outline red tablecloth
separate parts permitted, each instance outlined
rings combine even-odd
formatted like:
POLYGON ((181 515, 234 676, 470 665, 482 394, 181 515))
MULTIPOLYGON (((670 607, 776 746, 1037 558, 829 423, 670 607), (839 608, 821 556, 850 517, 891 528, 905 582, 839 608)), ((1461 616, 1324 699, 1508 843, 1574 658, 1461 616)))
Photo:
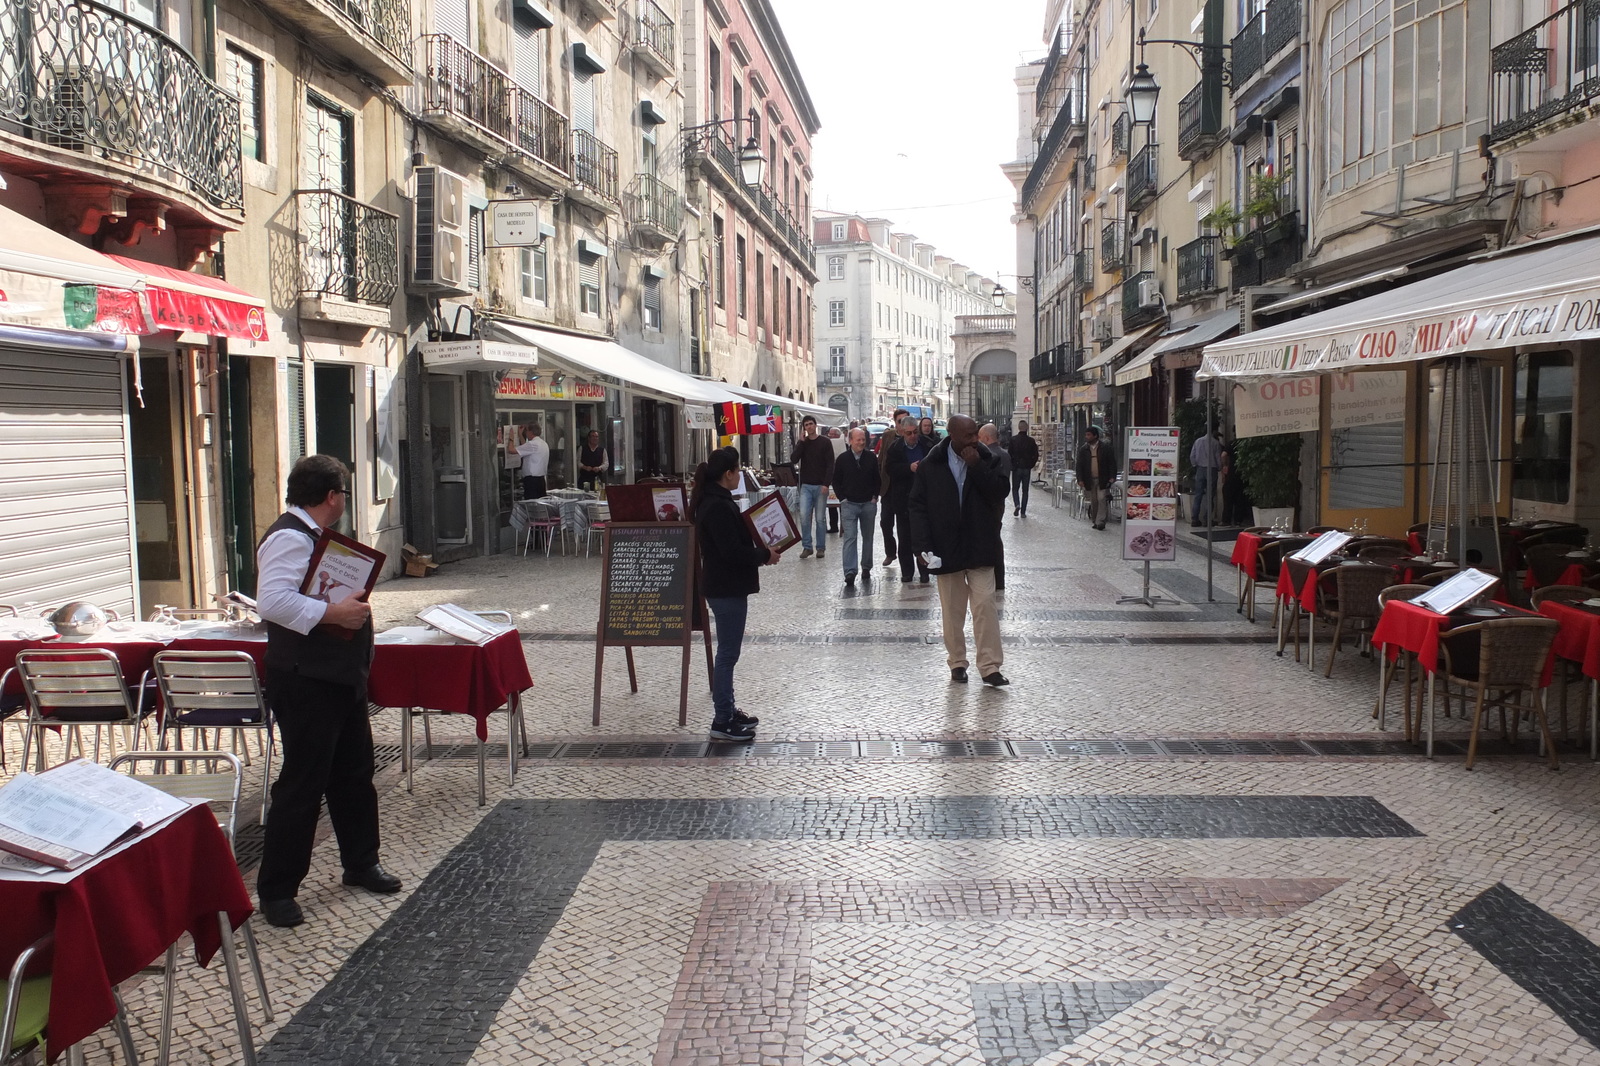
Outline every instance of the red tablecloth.
MULTIPOLYGON (((1591 575, 1591 568, 1583 562, 1575 562, 1568 565, 1553 584, 1582 586, 1591 575)), ((1533 568, 1529 566, 1524 573, 1524 588, 1531 592, 1540 586, 1536 582, 1533 568)))
POLYGON ((186 930, 194 937, 197 961, 205 966, 220 944, 217 912, 226 911, 235 929, 252 914, 251 902, 227 841, 208 806, 201 804, 114 854, 84 868, 63 884, 0 878, 0 961, 7 969, 24 948, 54 930, 55 942, 49 1020, 49 1059, 98 1030, 116 1015, 112 988, 156 960, 186 930))
POLYGON ((1600 679, 1600 612, 1548 600, 1539 607, 1540 614, 1558 621, 1561 627, 1555 639, 1553 650, 1555 655, 1580 664, 1583 672, 1589 678, 1600 679))
MULTIPOLYGON (((67 650, 82 648, 110 649, 117 657, 125 680, 137 699, 136 687, 151 668, 154 656, 165 647, 161 642, 149 640, 122 640, 106 639, 64 640, 53 636, 33 639, 0 639, 0 674, 13 667, 19 652, 36 649, 67 650)), ((6 694, 22 694, 20 679, 13 678, 6 688, 6 694)))
POLYGON ((1412 531, 1407 533, 1406 538, 1407 543, 1413 553, 1419 555, 1425 554, 1425 546, 1422 533, 1417 531, 1412 531))
POLYGON ((488 740, 487 717, 502 707, 513 694, 533 686, 517 631, 508 631, 483 645, 377 644, 369 688, 369 699, 380 706, 425 708, 445 712, 470 714, 476 718, 478 739, 488 740))
MULTIPOLYGON (((1372 636, 1373 645, 1385 646, 1390 659, 1396 658, 1401 650, 1413 652, 1422 668, 1431 673, 1439 668, 1439 642, 1441 634, 1457 625, 1463 625, 1485 620, 1471 617, 1457 618, 1436 613, 1406 601, 1396 599, 1385 605, 1372 636)), ((1547 661, 1540 685, 1548 685, 1552 676, 1553 656, 1547 661)), ((1513 608, 1512 616, 1530 617, 1532 613, 1513 608)))
POLYGON ((1265 540, 1260 534, 1243 532, 1238 535, 1231 553, 1230 562, 1252 580, 1259 579, 1258 559, 1259 551, 1265 540))
POLYGON ((1316 588, 1318 579, 1323 570, 1313 569, 1307 575, 1299 591, 1293 588, 1289 565, 1284 564, 1280 569, 1275 595, 1282 599, 1297 599, 1303 610, 1314 613, 1316 608, 1316 588))

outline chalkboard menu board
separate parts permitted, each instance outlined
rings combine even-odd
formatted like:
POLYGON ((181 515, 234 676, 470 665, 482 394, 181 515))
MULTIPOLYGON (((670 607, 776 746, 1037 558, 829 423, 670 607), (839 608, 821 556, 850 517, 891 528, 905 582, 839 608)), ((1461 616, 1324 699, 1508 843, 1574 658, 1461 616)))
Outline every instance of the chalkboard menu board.
POLYGON ((616 646, 685 645, 688 632, 695 553, 694 527, 688 524, 613 523, 608 527, 599 629, 602 645, 616 646))

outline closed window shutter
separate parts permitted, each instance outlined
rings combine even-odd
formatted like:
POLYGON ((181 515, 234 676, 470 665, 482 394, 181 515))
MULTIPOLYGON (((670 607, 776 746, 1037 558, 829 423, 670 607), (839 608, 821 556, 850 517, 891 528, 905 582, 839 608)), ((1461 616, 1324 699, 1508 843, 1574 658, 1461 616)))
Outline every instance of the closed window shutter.
POLYGON ((593 74, 574 71, 572 83, 572 121, 574 129, 594 134, 596 130, 595 101, 595 83, 593 74))
POLYGON ((307 454, 305 412, 304 363, 292 359, 287 362, 285 381, 289 454, 288 459, 291 465, 307 454))
POLYGON ((471 43, 469 13, 467 0, 433 0, 433 28, 435 32, 451 35, 459 42, 470 47, 471 43))
POLYGON ((482 265, 484 253, 484 211, 474 208, 469 210, 469 249, 467 271, 467 284, 469 289, 476 290, 481 289, 482 277, 482 265))
POLYGON ((543 63, 543 39, 539 37, 539 31, 529 23, 519 20, 513 20, 513 74, 519 85, 541 98, 545 95, 543 63))
POLYGON ((644 324, 649 328, 657 330, 661 329, 662 321, 662 312, 661 289, 659 278, 647 278, 644 282, 643 292, 644 324))
POLYGON ((1328 483, 1327 506, 1330 510, 1340 510, 1400 506, 1404 501, 1404 461, 1405 423, 1397 422, 1335 429, 1331 435, 1331 460, 1328 483))

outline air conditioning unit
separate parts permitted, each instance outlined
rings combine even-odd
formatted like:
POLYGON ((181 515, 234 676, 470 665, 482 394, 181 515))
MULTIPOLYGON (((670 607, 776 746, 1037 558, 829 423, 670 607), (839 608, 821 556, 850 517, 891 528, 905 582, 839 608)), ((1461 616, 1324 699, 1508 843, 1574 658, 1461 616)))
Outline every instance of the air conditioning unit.
POLYGON ((1091 335, 1093 340, 1098 343, 1106 343, 1113 340, 1114 328, 1111 316, 1106 314, 1098 314, 1093 317, 1091 324, 1091 335))
POLYGON ((1140 308, 1146 309, 1162 307, 1163 302, 1158 278, 1153 277, 1140 278, 1138 285, 1138 300, 1140 308))
POLYGON ((467 216, 464 181, 461 177, 438 166, 422 166, 415 169, 415 182, 412 286, 417 289, 439 292, 465 293, 468 261, 467 216))
POLYGON ((1136 247, 1140 247, 1153 244, 1157 241, 1158 236, 1157 231, 1154 227, 1142 227, 1132 241, 1132 245, 1136 247))

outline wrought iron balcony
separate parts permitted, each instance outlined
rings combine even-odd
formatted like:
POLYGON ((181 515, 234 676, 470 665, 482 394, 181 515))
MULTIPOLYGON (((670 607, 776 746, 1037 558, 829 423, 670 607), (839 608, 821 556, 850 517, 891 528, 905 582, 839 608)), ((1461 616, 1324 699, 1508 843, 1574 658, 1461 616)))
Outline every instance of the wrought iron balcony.
POLYGON ((1265 26, 1262 52, 1264 60, 1270 60, 1279 54, 1282 50, 1298 40, 1301 28, 1301 0, 1271 0, 1265 11, 1265 26))
POLYGON ((1297 213, 1291 212, 1269 224, 1249 231, 1222 254, 1231 261, 1230 284, 1236 290, 1248 285, 1266 284, 1283 278, 1302 258, 1302 237, 1297 213))
POLYGON ((1490 138, 1495 141, 1512 137, 1600 100, 1600 9, 1593 0, 1573 0, 1554 14, 1491 49, 1492 93, 1490 138))
POLYGON ((573 132, 573 176, 576 182, 608 201, 615 203, 619 198, 618 156, 616 151, 590 132, 580 129, 573 132))
POLYGON ((1131 146, 1131 117, 1127 111, 1123 111, 1113 122, 1111 129, 1111 150, 1113 159, 1126 160, 1130 154, 1131 146))
POLYGON ((1086 248, 1073 252, 1073 280, 1076 285, 1085 288, 1092 288, 1094 283, 1094 264, 1092 251, 1086 248))
POLYGON ((1068 376, 1076 373, 1082 361, 1082 351, 1068 344, 1060 344, 1029 358, 1029 383, 1035 383, 1068 376))
POLYGON ((1143 147, 1131 160, 1128 172, 1128 208, 1135 209, 1150 201, 1154 200, 1159 191, 1157 177, 1158 144, 1152 143, 1143 147))
POLYGON ((1100 247, 1101 270, 1107 273, 1111 273, 1123 268, 1126 254, 1126 224, 1121 220, 1116 220, 1105 225, 1102 229, 1100 247))
POLYGON ((301 296, 327 296, 386 307, 392 303, 400 287, 399 217, 332 190, 299 190, 295 194, 300 250, 299 292, 301 296))
POLYGON ((1087 73, 1080 65, 1067 74, 1067 88, 1049 129, 1039 146, 1037 154, 1022 188, 1022 199, 1024 204, 1028 203, 1062 148, 1082 139, 1087 130, 1087 73))
POLYGON ((1122 315, 1124 332, 1158 321, 1164 313, 1161 301, 1157 298, 1158 290, 1154 271, 1145 271, 1133 275, 1125 280, 1122 286, 1122 315))
POLYGON ((733 135, 724 128, 709 131, 704 143, 705 157, 715 164, 714 173, 722 184, 741 193, 776 239, 788 245, 796 257, 809 265, 814 263, 814 248, 808 224, 797 220, 768 186, 754 187, 745 184, 738 161, 739 146, 734 142, 733 135))
POLYGON ((1222 90, 1220 71, 1205 71, 1201 80, 1180 102, 1178 112, 1178 155, 1185 160, 1194 160, 1208 155, 1221 140, 1222 120, 1222 90))
POLYGON ((1241 27, 1232 40, 1230 50, 1232 81, 1235 91, 1259 73, 1264 62, 1264 36, 1265 12, 1257 12, 1241 27))
POLYGON ((665 236, 674 237, 678 234, 682 219, 682 201, 677 191, 651 174, 639 174, 630 184, 624 197, 628 220, 633 226, 650 228, 665 236))
POLYGON ((650 0, 640 0, 637 13, 632 23, 636 53, 661 76, 666 77, 671 75, 675 67, 675 23, 658 5, 650 0))
POLYGON ((143 188, 145 179, 194 196, 215 208, 238 209, 243 205, 239 101, 205 76, 192 56, 173 39, 122 13, 89 0, 0 0, 0 130, 16 131, 50 148, 83 154, 101 175, 107 167, 123 172, 128 184, 143 188))
POLYGON ((507 153, 509 164, 523 173, 549 182, 551 176, 541 168, 553 170, 565 177, 568 172, 568 118, 518 84, 510 75, 446 34, 429 34, 422 37, 422 75, 419 88, 422 118, 465 136, 486 149, 507 153))
POLYGON ((1181 301, 1214 291, 1219 287, 1217 265, 1220 237, 1213 235, 1201 237, 1177 248, 1177 299, 1181 301))
POLYGON ((412 79, 413 41, 410 0, 257 0, 259 6, 293 24, 302 38, 314 42, 319 52, 329 53, 344 60, 382 84, 392 86, 409 85, 412 79))

